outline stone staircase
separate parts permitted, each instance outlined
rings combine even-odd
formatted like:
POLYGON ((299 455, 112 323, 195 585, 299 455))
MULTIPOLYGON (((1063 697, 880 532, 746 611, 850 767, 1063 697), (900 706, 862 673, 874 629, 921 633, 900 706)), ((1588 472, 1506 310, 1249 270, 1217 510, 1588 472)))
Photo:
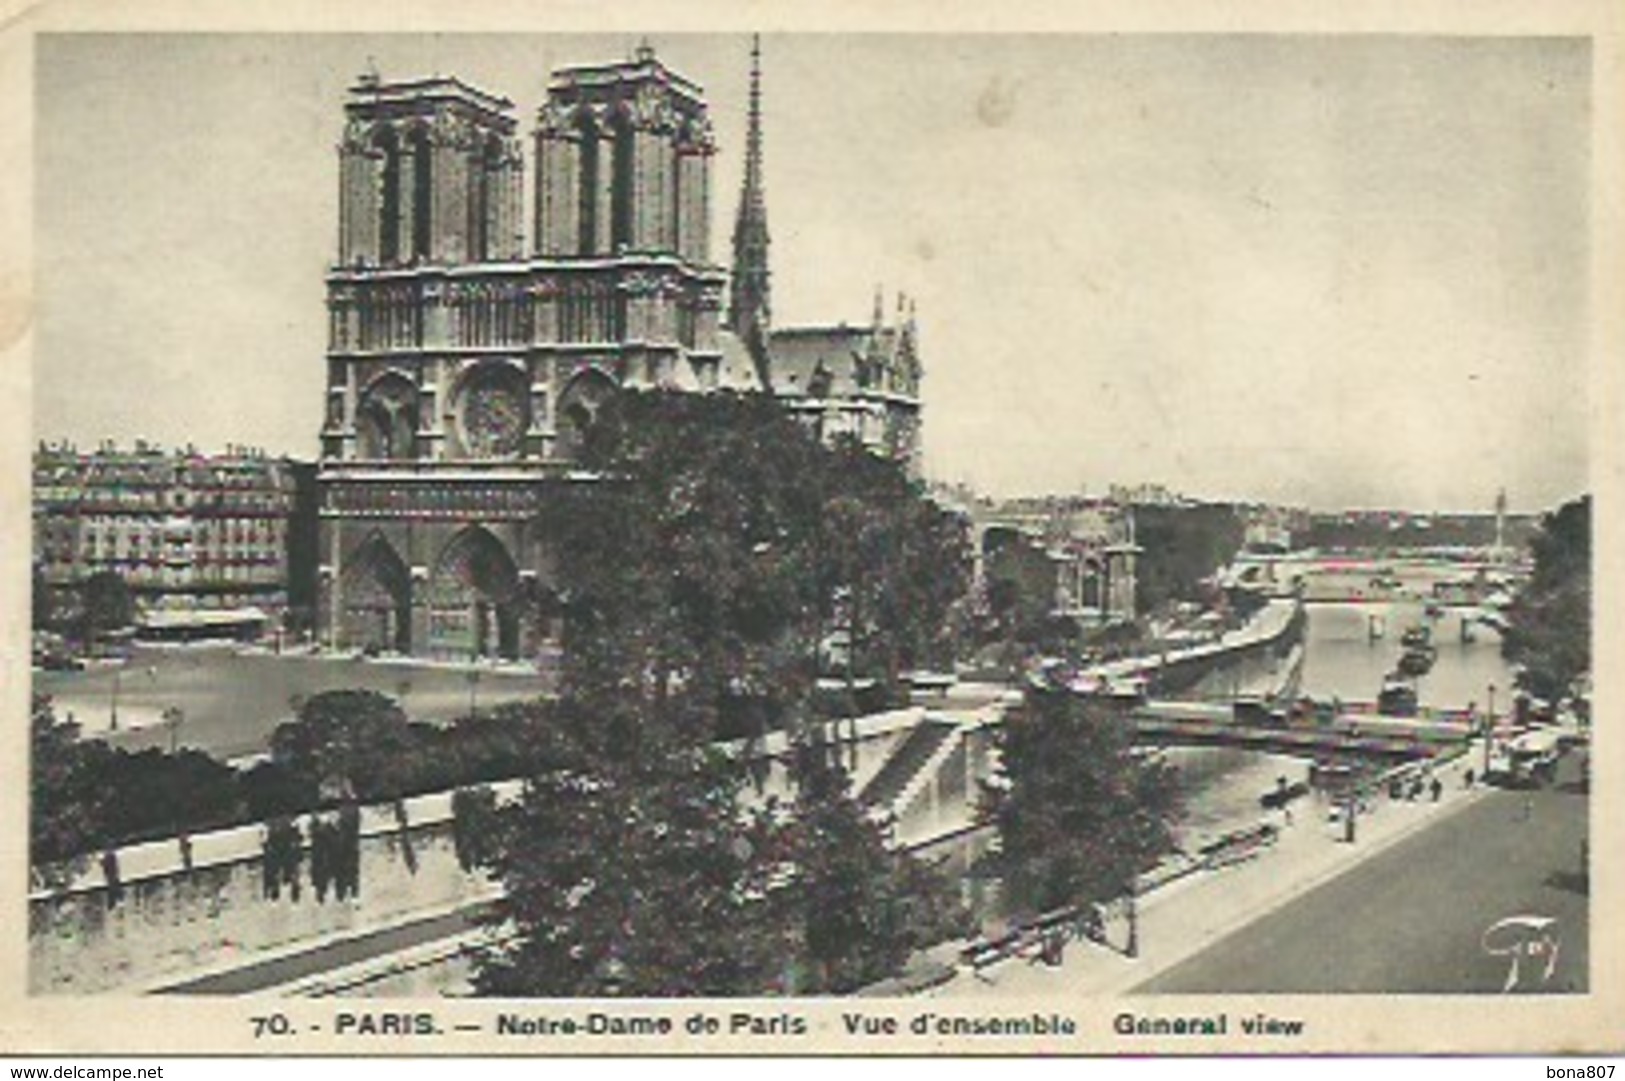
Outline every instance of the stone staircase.
POLYGON ((894 751, 882 767, 858 793, 860 803, 873 808, 892 808, 920 773, 957 734, 960 726, 954 722, 929 716, 922 719, 894 751))

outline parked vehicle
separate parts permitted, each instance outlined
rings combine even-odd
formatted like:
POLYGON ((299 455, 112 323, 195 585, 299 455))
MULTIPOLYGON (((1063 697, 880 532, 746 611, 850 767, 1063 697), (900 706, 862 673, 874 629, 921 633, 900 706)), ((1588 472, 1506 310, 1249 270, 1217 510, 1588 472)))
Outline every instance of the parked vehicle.
POLYGON ((1412 717, 1417 715, 1419 705, 1417 692, 1414 685, 1401 673, 1395 672, 1388 676, 1379 694, 1377 701, 1378 712, 1383 715, 1397 717, 1412 717))
POLYGON ((1432 668, 1436 658, 1436 650, 1429 646, 1406 649, 1399 660, 1397 668, 1400 674, 1413 678, 1427 674, 1432 668))

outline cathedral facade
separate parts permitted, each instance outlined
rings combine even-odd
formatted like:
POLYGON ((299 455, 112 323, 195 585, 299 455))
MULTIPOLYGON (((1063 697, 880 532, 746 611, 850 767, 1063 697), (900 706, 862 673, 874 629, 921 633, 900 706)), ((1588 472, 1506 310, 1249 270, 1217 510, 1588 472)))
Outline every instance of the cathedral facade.
MULTIPOLYGON (((365 76, 350 90, 340 152, 339 252, 327 279, 329 322, 325 416, 321 434, 318 635, 329 647, 457 659, 532 657, 557 636, 551 601, 560 589, 537 513, 565 485, 592 482, 572 468, 584 435, 605 403, 622 388, 765 390, 774 385, 767 308, 765 205, 761 203, 759 67, 753 62, 751 129, 741 220, 760 220, 759 244, 743 262, 736 233, 732 302, 724 312, 729 275, 710 258, 712 170, 716 147, 702 92, 643 47, 624 63, 563 68, 553 75, 532 131, 534 221, 527 242, 523 209, 526 160, 513 103, 450 78, 395 82, 365 76)), ((786 391, 816 423, 837 396, 814 401, 802 388, 786 391)))

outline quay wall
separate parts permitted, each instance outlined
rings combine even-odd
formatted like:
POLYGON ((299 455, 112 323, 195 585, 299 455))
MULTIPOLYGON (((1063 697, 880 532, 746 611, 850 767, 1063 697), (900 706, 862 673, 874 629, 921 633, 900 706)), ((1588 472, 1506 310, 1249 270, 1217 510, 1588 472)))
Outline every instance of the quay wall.
POLYGON ((1155 696, 1170 697, 1184 692, 1218 669, 1254 656, 1274 652, 1283 653, 1302 638, 1307 619, 1303 603, 1295 601, 1273 601, 1246 626, 1214 642, 1142 659, 1136 663, 1148 678, 1148 691, 1155 696))
MULTIPOLYGON (((311 884, 308 843, 311 821, 328 817, 319 813, 294 819, 307 843, 297 892, 284 887, 273 898, 264 887, 265 826, 252 825, 125 846, 113 852, 116 881, 109 881, 99 853, 57 871, 57 885, 32 891, 29 898, 29 993, 34 994, 86 994, 154 991, 423 916, 463 907, 495 896, 500 887, 480 872, 464 872, 455 856, 451 791, 361 809, 358 894, 319 898, 311 884)), ((976 775, 960 758, 912 795, 903 813, 907 837, 934 831, 940 822, 958 821, 960 806, 974 796, 976 775)), ((863 717, 839 729, 857 733, 848 765, 858 785, 875 773, 925 711, 914 708, 863 717)), ((771 737, 751 753, 766 766, 748 797, 786 796, 789 791, 783 737, 771 737)), ((502 801, 517 799, 523 785, 515 780, 491 786, 502 801)))
POLYGON ((119 881, 109 884, 97 858, 61 890, 35 892, 29 899, 29 990, 31 994, 84 994, 151 991, 215 972, 239 967, 340 937, 363 933, 424 910, 462 907, 493 895, 496 886, 481 874, 464 872, 456 859, 448 793, 407 800, 404 830, 391 807, 365 809, 359 848, 359 888, 356 896, 318 898, 310 882, 307 850, 298 891, 283 887, 274 899, 264 889, 263 828, 246 827, 193 838, 190 866, 183 857, 178 838, 119 849, 119 881))

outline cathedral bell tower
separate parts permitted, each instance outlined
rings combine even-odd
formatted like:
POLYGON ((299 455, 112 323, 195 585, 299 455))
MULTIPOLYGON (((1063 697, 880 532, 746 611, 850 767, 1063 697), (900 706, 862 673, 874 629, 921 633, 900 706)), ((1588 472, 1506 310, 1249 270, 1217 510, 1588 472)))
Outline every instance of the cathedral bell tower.
POLYGON ((718 325, 725 274, 709 261, 709 183, 714 144, 701 89, 665 67, 646 44, 625 62, 560 69, 553 77, 536 128, 536 230, 532 251, 522 237, 523 162, 512 103, 450 78, 384 82, 373 73, 350 89, 339 153, 338 255, 327 276, 329 335, 320 467, 319 631, 333 648, 462 658, 526 658, 556 641, 557 582, 540 512, 564 485, 591 482, 576 469, 580 449, 605 403, 623 388, 711 389, 723 370, 718 325))
POLYGON ((453 264, 516 258, 521 254, 521 199, 523 163, 510 101, 483 93, 454 80, 441 78, 384 84, 375 73, 360 77, 346 105, 347 122, 340 146, 340 265, 385 267, 423 263, 453 264))
POLYGON ((570 458, 605 399, 618 387, 675 387, 701 390, 716 386, 722 358, 717 340, 723 275, 709 258, 710 180, 715 144, 701 88, 665 67, 646 43, 627 62, 565 68, 555 73, 537 117, 534 282, 537 345, 548 354, 556 400, 553 450, 570 458))
POLYGON ((332 648, 419 654, 462 660, 529 655, 552 631, 533 614, 545 587, 546 549, 533 527, 537 484, 548 475, 540 407, 545 397, 530 356, 522 230, 523 154, 512 103, 448 77, 384 82, 371 72, 350 88, 340 143, 338 253, 327 277, 329 332, 325 418, 321 434, 318 594, 321 639, 332 648))

